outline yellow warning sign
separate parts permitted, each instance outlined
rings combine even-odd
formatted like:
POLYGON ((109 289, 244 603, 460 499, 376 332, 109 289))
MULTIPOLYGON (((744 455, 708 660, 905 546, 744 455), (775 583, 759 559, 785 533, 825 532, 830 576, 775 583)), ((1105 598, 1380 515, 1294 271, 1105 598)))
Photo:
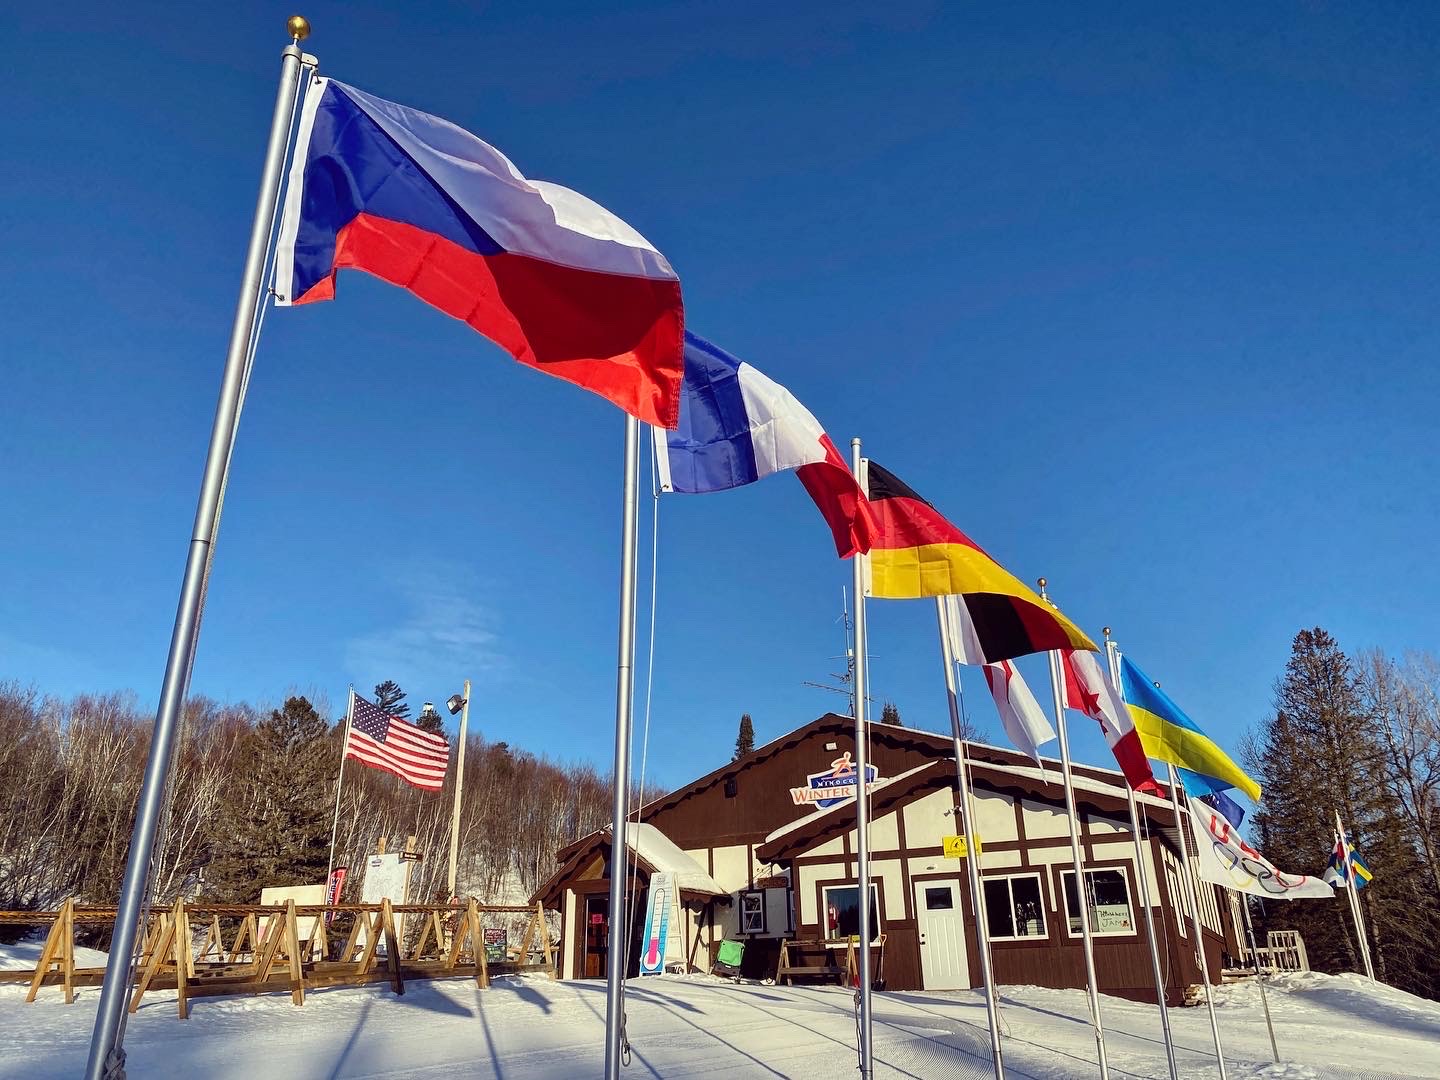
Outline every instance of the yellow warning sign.
MULTIPOLYGON (((967 854, 967 848, 966 837, 958 835, 947 835, 942 838, 944 857, 955 859, 965 858, 967 854)), ((978 834, 975 838, 977 851, 983 853, 983 845, 978 834)))

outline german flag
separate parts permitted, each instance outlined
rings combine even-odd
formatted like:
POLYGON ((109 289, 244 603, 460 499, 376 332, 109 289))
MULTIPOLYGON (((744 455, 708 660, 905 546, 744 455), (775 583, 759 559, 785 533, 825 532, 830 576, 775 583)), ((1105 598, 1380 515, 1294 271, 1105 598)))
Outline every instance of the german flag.
POLYGON ((1096 650, 1096 645, 1075 625, 991 558, 986 552, 898 478, 872 461, 868 463, 868 494, 876 525, 868 558, 872 597, 904 599, 955 595, 962 624, 958 629, 959 658, 970 664, 993 663, 1041 651, 1075 649, 1096 650))

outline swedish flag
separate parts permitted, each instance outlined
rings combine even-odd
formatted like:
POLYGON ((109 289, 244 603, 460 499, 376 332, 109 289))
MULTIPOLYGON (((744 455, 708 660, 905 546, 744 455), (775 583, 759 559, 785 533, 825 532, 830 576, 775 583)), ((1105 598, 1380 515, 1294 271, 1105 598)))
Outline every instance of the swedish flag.
POLYGON ((1147 756, 1220 781, 1241 791, 1254 801, 1259 802, 1261 786, 1251 778, 1158 687, 1126 656, 1122 661, 1122 688, 1127 706, 1147 756))

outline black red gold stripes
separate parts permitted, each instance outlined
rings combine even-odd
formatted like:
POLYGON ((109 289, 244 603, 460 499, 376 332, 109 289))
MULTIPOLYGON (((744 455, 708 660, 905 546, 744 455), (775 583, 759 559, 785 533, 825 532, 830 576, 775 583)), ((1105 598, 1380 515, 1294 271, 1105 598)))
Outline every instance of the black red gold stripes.
POLYGON ((918 598, 948 595, 962 595, 982 657, 966 657, 967 662, 992 662, 1051 649, 1096 649, 1095 645, 1082 631, 991 558, 983 549, 892 473, 872 462, 868 463, 867 490, 876 524, 869 561, 872 596, 886 598, 918 598))

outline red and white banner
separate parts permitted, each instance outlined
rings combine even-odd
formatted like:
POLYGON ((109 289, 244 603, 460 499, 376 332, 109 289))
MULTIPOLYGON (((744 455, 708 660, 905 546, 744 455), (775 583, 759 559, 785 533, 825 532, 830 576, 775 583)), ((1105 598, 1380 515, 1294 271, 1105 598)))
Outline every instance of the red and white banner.
MULTIPOLYGON (((331 871, 327 885, 325 902, 327 907, 331 907, 338 903, 343 887, 343 883, 348 872, 348 867, 340 866, 331 871)), ((335 915, 334 911, 327 911, 325 915, 326 926, 330 925, 335 915)))

